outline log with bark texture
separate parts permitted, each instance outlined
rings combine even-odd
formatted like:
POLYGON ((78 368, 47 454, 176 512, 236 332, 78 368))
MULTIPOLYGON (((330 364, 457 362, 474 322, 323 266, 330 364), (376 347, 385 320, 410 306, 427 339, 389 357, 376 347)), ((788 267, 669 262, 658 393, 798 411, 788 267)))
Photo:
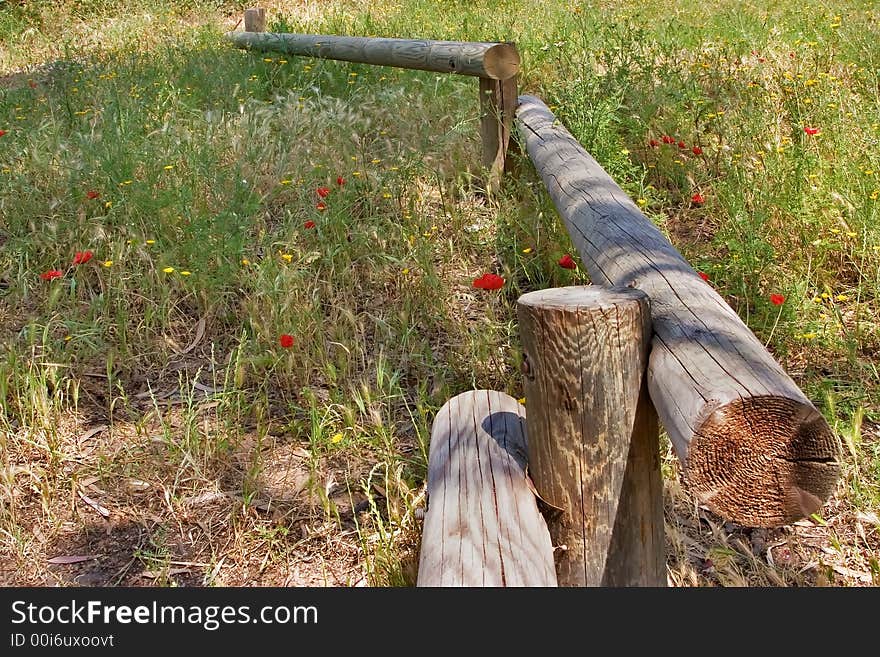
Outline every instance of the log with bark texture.
POLYGON ((556 567, 559 586, 666 586, 662 494, 657 417, 648 397, 644 379, 652 331, 648 298, 644 292, 629 288, 606 288, 599 286, 574 286, 536 291, 522 295, 517 302, 524 357, 524 389, 528 405, 529 471, 541 498, 562 510, 548 521, 553 544, 567 548, 557 552, 556 567))
POLYGON ((719 294, 693 269, 600 166, 559 123, 543 102, 531 96, 521 96, 517 114, 518 129, 531 159, 540 174, 595 284, 638 287, 650 296, 654 334, 647 378, 650 395, 686 471, 690 487, 708 506, 726 518, 751 526, 774 526, 791 522, 817 511, 833 489, 839 473, 840 443, 822 416, 719 294))
POLYGON ((340 60, 352 62, 467 75, 502 80, 515 76, 519 69, 520 59, 515 45, 508 43, 463 42, 298 34, 278 33, 231 32, 226 35, 236 46, 257 51, 282 52, 287 54, 340 60))
POLYGON ((524 408, 516 400, 500 392, 480 390, 461 394, 448 401, 438 412, 432 429, 428 476, 428 508, 424 522, 417 586, 557 586, 550 537, 525 471, 527 448, 525 443, 524 408))

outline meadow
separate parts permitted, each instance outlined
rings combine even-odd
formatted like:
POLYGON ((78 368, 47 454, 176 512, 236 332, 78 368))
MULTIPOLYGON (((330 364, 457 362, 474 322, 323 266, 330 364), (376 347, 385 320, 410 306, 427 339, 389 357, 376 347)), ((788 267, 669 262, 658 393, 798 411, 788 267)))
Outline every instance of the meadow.
MULTIPOLYGON (((522 398, 515 300, 525 291, 590 282, 585 270, 558 265, 573 248, 537 176, 525 159, 495 197, 480 193, 479 100, 473 78, 240 51, 224 40, 248 3, 199 0, 49 0, 0 3, 0 582, 6 585, 391 586, 414 584, 431 421, 443 402, 465 389, 492 388, 522 398), (504 277, 499 290, 476 289, 472 282, 487 272, 504 277)), ((826 417, 844 446, 840 485, 818 515, 779 529, 753 529, 726 522, 695 502, 668 443, 662 443, 669 583, 676 586, 880 585, 880 78, 880 9, 870 0, 537 2, 275 0, 264 2, 272 31, 516 42, 523 61, 520 90, 540 97, 748 324, 826 417)))

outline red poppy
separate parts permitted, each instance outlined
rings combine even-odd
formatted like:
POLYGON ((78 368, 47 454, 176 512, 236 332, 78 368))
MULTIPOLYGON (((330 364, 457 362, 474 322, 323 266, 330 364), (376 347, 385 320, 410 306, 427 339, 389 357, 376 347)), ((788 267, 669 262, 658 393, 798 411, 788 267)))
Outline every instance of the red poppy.
POLYGON ((329 194, 331 190, 327 187, 318 187, 316 190, 317 195, 322 198, 326 198, 329 194))
POLYGON ((72 264, 77 265, 84 264, 91 260, 94 255, 92 251, 86 251, 82 252, 76 252, 72 264))
POLYGON ((781 294, 777 294, 773 293, 775 294, 771 294, 769 298, 772 304, 777 306, 783 304, 785 300, 785 296, 781 294))
POLYGON ((759 57, 757 61, 760 63, 763 63, 767 60, 763 57, 759 57))
POLYGON ((37 84, 34 80, 29 80, 28 83, 29 87, 33 89, 37 88, 38 85, 37 84))
POLYGON ((316 205, 316 209, 320 211, 322 211, 326 210, 327 206, 323 201, 319 201, 316 205))
POLYGON ((0 137, 2 137, 6 135, 8 133, 4 130, 0 129, 0 137))
POLYGON ((91 200, 97 199, 100 197, 100 193, 94 190, 90 190, 86 192, 86 197, 91 200))
POLYGON ((703 151, 700 146, 694 146, 692 149, 693 154, 696 155, 702 155, 703 151))
POLYGON ((310 220, 304 223, 304 228, 309 229, 315 228, 316 225, 314 221, 310 220))
POLYGON ((336 182, 338 186, 343 186, 345 183, 346 182, 344 178, 340 176, 338 178, 337 176, 336 182))
POLYGON ((558 260, 558 265, 563 268, 572 270, 577 268, 577 265, 572 258, 570 254, 565 254, 558 260))
POLYGON ((666 144, 671 144, 675 143, 675 139, 673 137, 666 135, 665 134, 662 138, 663 143, 666 144))
POLYGON ((49 270, 39 275, 41 279, 49 281, 55 278, 62 277, 64 273, 59 270, 49 270))
POLYGON ((698 192, 697 192, 692 195, 691 200, 695 205, 702 205, 705 201, 703 195, 698 192))
POLYGON ((678 142, 678 147, 681 149, 685 149, 687 148, 686 144, 683 140, 678 142))
POLYGON ((651 148, 655 148, 658 147, 659 143, 658 141, 654 139, 650 139, 649 141, 649 145, 651 148))
POLYGON ((279 338, 279 342, 282 348, 291 348, 294 343, 294 336, 287 334, 282 334, 279 338))
POLYGON ((485 273, 480 277, 473 280, 473 287, 480 289, 491 290, 498 290, 503 286, 505 281, 502 277, 492 273, 485 273))
POLYGON ((804 126, 804 132, 808 135, 812 136, 817 135, 820 131, 820 129, 815 127, 804 126))
POLYGON ((707 282, 709 281, 709 277, 705 272, 700 271, 698 274, 702 280, 707 282))

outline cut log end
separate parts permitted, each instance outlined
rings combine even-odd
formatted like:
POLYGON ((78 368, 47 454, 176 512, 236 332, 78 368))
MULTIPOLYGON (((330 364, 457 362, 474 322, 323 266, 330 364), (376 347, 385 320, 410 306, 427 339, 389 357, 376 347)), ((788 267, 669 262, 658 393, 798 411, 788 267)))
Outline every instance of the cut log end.
POLYGON ((517 75, 520 68, 520 58, 517 49, 514 44, 508 43, 499 43, 491 47, 484 53, 483 66, 488 77, 499 80, 506 80, 517 75))
POLYGON ((738 400, 718 407, 700 423, 691 442, 687 458, 687 478, 698 498, 723 517, 746 526, 772 527, 790 523, 815 513, 832 492, 839 474, 840 444, 826 421, 813 406, 780 396, 759 396, 738 400))
POLYGON ((622 304, 631 304, 635 300, 642 304, 647 315, 650 302, 647 296, 641 291, 633 288, 623 287, 606 287, 587 285, 589 286, 570 286, 544 289, 522 294, 517 303, 526 307, 535 307, 552 311, 575 312, 584 307, 603 310, 610 309, 622 304))

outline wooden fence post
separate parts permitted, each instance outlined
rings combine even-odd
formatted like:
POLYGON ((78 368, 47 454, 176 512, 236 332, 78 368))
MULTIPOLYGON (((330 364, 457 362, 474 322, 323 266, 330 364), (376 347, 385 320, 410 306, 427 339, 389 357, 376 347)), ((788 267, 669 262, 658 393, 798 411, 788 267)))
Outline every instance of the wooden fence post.
POLYGON ((507 154, 510 141, 518 97, 517 76, 501 80, 480 77, 479 85, 481 120, 480 128, 482 145, 482 164, 488 172, 487 191, 493 193, 500 189, 501 178, 508 169, 507 154))
POLYGON ((250 8, 244 10, 244 29, 248 32, 265 32, 267 23, 266 8, 250 8))
POLYGON ((666 586, 661 479, 659 457, 657 416, 647 394, 645 374, 652 331, 648 297, 637 289, 579 286, 543 290, 522 295, 518 301, 518 315, 524 351, 524 388, 526 396, 529 470, 540 497, 562 511, 548 522, 554 546, 566 546, 555 553, 559 586, 666 586))

